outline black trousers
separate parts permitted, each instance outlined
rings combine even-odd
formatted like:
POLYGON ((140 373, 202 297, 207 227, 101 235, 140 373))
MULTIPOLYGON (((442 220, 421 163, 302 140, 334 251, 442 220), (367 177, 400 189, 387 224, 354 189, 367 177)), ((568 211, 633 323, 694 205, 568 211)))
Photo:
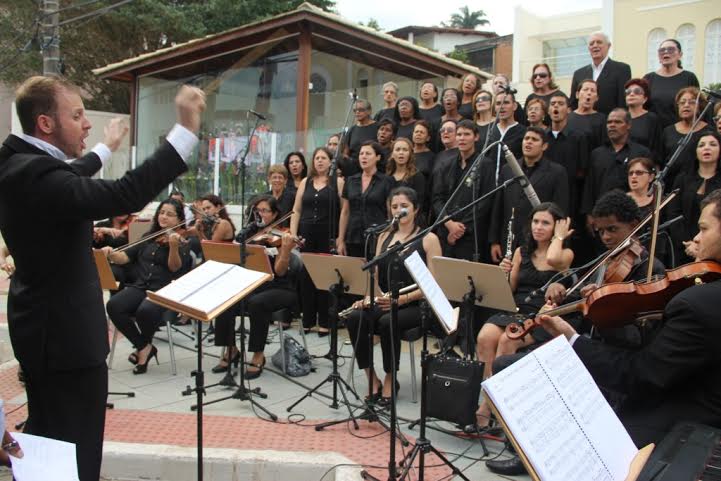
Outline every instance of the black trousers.
MULTIPOLYGON (((245 299, 246 307, 250 320, 250 329, 248 347, 248 352, 263 352, 265 345, 272 313, 277 310, 285 308, 292 309, 297 305, 297 293, 293 290, 282 288, 272 288, 272 287, 252 294, 245 299)), ((230 346, 235 345, 235 318, 240 312, 242 301, 237 303, 227 310, 216 319, 216 329, 215 346, 230 346)))
POLYGON ((391 326, 391 317, 389 311, 383 311, 376 306, 363 311, 361 323, 361 310, 356 310, 351 313, 346 322, 350 338, 353 344, 359 369, 367 369, 370 363, 369 354, 370 347, 369 326, 371 319, 374 324, 374 331, 380 335, 384 372, 390 373, 393 365, 393 353, 395 353, 395 371, 399 369, 400 350, 401 346, 400 332, 420 326, 421 318, 420 307, 414 304, 399 308, 397 326, 391 326), (394 328, 391 334, 391 327, 394 328))
POLYGON ((40 368, 28 369, 21 363, 25 377, 28 406, 28 417, 24 432, 30 434, 52 438, 76 444, 76 455, 80 481, 95 481, 99 480, 102 457, 106 405, 108 386, 108 372, 105 362, 97 366, 63 371, 52 371, 40 368))
MULTIPOLYGON (((304 328, 311 328, 317 324, 325 329, 329 327, 328 317, 329 295, 327 291, 316 287, 306 269, 304 267, 300 274, 299 287, 303 324, 304 328)), ((315 224, 301 223, 297 233, 306 240, 302 252, 315 253, 330 253, 329 242, 330 228, 328 224, 315 224)), ((329 286, 317 286, 326 289, 329 286)))
POLYGON ((134 286, 127 286, 109 300, 106 307, 108 315, 118 330, 132 343, 136 350, 140 350, 151 343, 158 326, 162 323, 162 317, 166 309, 147 300, 145 290, 134 286))

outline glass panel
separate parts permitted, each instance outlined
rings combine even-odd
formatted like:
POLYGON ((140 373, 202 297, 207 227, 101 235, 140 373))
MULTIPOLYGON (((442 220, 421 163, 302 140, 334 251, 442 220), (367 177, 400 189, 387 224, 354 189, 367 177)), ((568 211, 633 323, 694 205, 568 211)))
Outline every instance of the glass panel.
POLYGON ((721 82, 721 19, 716 19, 708 23, 705 32, 705 47, 704 70, 704 79, 703 83, 707 85, 713 83, 721 82))
POLYGON ((657 28, 649 32, 647 44, 647 71, 652 72, 656 71, 659 65, 658 56, 658 48, 663 41, 668 38, 665 30, 661 28, 657 28))
POLYGON ((537 63, 547 63, 550 67, 553 73, 554 77, 559 77, 572 76, 575 70, 589 64, 590 61, 587 44, 588 38, 584 36, 571 38, 548 40, 543 42, 543 58, 540 62, 533 60, 526 60, 523 72, 530 72, 533 65, 537 63))
POLYGON ((684 24, 678 28, 676 37, 682 47, 683 55, 682 62, 683 68, 691 71, 695 70, 694 62, 695 56, 695 27, 690 24, 684 24))

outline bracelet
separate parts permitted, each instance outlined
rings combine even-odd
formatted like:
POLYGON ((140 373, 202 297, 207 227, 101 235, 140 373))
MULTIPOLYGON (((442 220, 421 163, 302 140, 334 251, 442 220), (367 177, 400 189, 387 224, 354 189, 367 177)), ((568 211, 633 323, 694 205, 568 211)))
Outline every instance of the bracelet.
POLYGON ((564 242, 565 239, 561 237, 554 234, 552 238, 552 240, 557 239, 561 241, 562 242, 564 242))

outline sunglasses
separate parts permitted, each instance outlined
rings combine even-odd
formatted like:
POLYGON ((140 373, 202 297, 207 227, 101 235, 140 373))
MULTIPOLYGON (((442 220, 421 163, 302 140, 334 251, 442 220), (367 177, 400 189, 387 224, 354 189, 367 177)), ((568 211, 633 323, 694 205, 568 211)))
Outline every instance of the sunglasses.
POLYGON ((532 76, 533 79, 538 78, 546 78, 549 76, 548 73, 542 72, 538 73, 534 73, 532 76))
POLYGON ((645 93, 643 89, 639 87, 632 87, 626 89, 625 92, 626 95, 633 94, 640 95, 644 95, 645 93))
POLYGON ((677 50, 677 48, 672 46, 670 47, 663 47, 658 49, 658 54, 662 54, 661 55, 668 53, 668 54, 672 54, 676 52, 677 50))
POLYGON ((650 174, 650 172, 649 171, 641 170, 634 170, 632 171, 628 171, 628 175, 629 177, 636 176, 641 176, 646 174, 650 174))
POLYGON ((451 127, 445 127, 447 128, 442 128, 440 129, 440 133, 455 133, 456 131, 456 129, 451 127))
POLYGON ((484 96, 480 96, 476 99, 476 103, 487 102, 491 101, 491 97, 483 95, 484 96))

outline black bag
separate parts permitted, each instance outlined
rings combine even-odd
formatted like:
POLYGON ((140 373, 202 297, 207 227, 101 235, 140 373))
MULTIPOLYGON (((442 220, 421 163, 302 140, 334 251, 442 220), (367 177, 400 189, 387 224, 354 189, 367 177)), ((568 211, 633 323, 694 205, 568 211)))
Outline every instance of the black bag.
MULTIPOLYGON (((283 336, 284 344, 281 348, 284 352, 286 365, 285 374, 292 377, 298 377, 308 375, 312 369, 311 357, 306 349, 297 341, 292 337, 287 335, 283 336)), ((282 363, 281 350, 279 349, 276 353, 272 355, 271 360, 272 364, 277 368, 282 370, 282 363)))
POLYGON ((475 423, 476 419, 475 414, 479 405, 479 397, 483 373, 483 363, 455 357, 437 355, 428 357, 427 378, 427 416, 454 423, 460 426, 464 426, 475 423))

